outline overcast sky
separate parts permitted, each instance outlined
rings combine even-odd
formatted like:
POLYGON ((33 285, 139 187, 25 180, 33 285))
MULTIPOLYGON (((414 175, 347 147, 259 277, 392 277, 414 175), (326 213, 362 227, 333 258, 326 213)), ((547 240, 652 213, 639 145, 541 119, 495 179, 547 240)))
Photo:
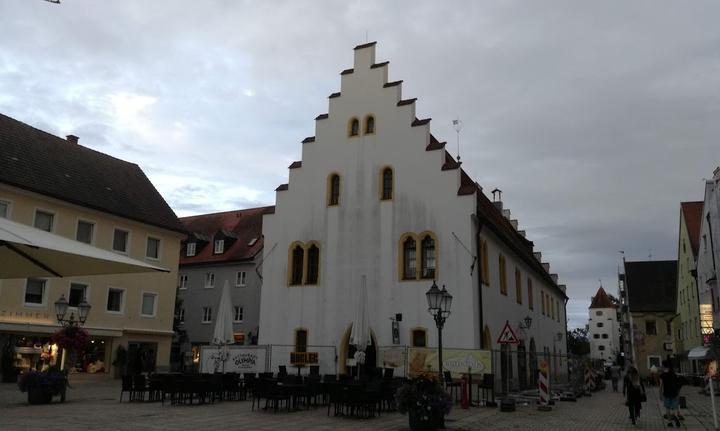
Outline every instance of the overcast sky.
POLYGON ((140 165, 179 216, 273 204, 276 185, 287 181, 289 163, 300 159, 302 138, 314 135, 314 116, 327 112, 328 94, 339 90, 339 71, 352 66, 354 46, 367 40, 378 40, 377 61, 390 60, 390 80, 403 79, 403 98, 417 97, 418 117, 432 117, 431 130, 440 140, 455 141, 451 120, 459 116, 464 122, 461 151, 465 169, 487 190, 503 189, 503 200, 568 288, 570 327, 585 325, 589 300, 600 281, 614 294, 621 249, 633 260, 676 258, 679 202, 702 199, 703 181, 720 161, 720 2, 714 1, 397 1, 111 1, 63 0, 60 6, 40 0, 1 0, 0 5, 0 112, 57 135, 78 134, 81 144, 140 165))

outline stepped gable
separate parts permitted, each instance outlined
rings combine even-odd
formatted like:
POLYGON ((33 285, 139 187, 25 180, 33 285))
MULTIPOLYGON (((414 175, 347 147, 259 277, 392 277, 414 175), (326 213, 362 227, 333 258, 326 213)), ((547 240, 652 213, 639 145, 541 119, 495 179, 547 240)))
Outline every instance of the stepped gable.
POLYGON ((601 286, 592 300, 591 304, 589 308, 591 309, 596 308, 604 308, 602 309, 611 308, 616 308, 616 305, 612 301, 605 291, 601 286))
POLYGON ((150 225, 178 232, 185 233, 184 228, 173 211, 137 164, 127 162, 81 145, 75 140, 60 138, 0 113, 0 182, 15 187, 74 204, 150 225))
POLYGON ((275 206, 262 207, 207 214, 180 218, 180 221, 191 235, 198 237, 210 239, 209 243, 198 249, 196 255, 189 257, 181 253, 179 265, 185 265, 252 260, 263 248, 262 223, 262 215, 274 213, 275 206), (214 254, 212 240, 217 232, 222 232, 227 237, 236 239, 225 249, 223 254, 214 254))
MULTIPOLYGON (((477 195, 477 208, 478 216, 484 220, 496 234, 506 242, 509 247, 515 251, 525 263, 536 271, 538 275, 550 284, 562 298, 567 298, 566 293, 561 290, 553 279, 533 255, 533 243, 521 235, 517 231, 488 198, 484 195, 480 186, 461 168, 461 164, 452 157, 445 149, 446 142, 439 142, 429 131, 430 118, 420 119, 414 116, 410 126, 412 127, 427 126, 427 139, 425 147, 426 151, 444 150, 443 160, 439 168, 444 171, 453 170, 458 170, 458 188, 456 192, 458 196, 477 195)), ((398 87, 396 106, 402 109, 412 109, 413 114, 417 98, 403 99, 401 94, 402 90, 402 80, 383 82, 383 88, 393 88, 398 87)), ((370 48, 374 49, 369 53, 370 62, 366 66, 372 69, 387 66, 387 62, 374 63, 374 50, 376 42, 372 42, 355 47, 355 51, 370 48)), ((352 75, 360 65, 354 63, 354 67, 343 70, 340 75, 352 75)), ((341 92, 331 93, 330 98, 340 97, 341 92)), ((288 184, 278 187, 278 191, 288 189, 288 184)), ((350 79, 347 76, 341 79, 350 79)))
POLYGON ((695 201, 693 202, 681 202, 681 209, 687 227, 693 255, 697 259, 699 248, 699 239, 704 201, 695 201))

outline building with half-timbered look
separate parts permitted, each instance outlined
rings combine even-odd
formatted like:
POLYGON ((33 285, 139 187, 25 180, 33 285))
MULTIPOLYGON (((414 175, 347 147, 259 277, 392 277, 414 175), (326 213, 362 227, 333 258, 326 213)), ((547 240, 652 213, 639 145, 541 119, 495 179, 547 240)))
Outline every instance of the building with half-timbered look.
MULTIPOLYGON (((288 183, 277 187, 275 212, 264 216, 263 227, 266 248, 277 248, 264 259, 260 323, 260 344, 285 344, 302 351, 309 346, 333 346, 337 349, 336 371, 346 372, 353 318, 364 282, 371 344, 367 351, 367 362, 374 367, 377 347, 394 345, 436 347, 437 331, 428 310, 425 294, 435 280, 454 296, 451 313, 443 331, 444 347, 501 349, 496 341, 507 320, 521 339, 518 356, 513 356, 509 372, 513 387, 534 385, 534 370, 539 356, 566 353, 566 293, 549 268, 500 201, 492 202, 430 132, 430 119, 415 118, 416 99, 403 99, 401 81, 388 81, 388 62, 375 62, 375 42, 355 47, 353 68, 341 72, 341 90, 329 96, 329 112, 315 117, 316 135, 302 140, 302 160, 291 164, 288 183), (402 314, 396 340, 391 329, 395 315, 402 314), (519 329, 528 316, 531 323, 527 329, 519 329)), ((550 366, 562 370, 566 362, 555 358, 550 366)))

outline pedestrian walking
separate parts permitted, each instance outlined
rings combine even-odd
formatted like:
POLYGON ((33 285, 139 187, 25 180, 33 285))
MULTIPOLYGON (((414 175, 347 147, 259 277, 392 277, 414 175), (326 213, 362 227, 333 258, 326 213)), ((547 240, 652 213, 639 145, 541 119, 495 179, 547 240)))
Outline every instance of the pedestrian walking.
POLYGON ((635 367, 630 367, 624 379, 623 394, 626 398, 626 404, 628 407, 630 418, 633 425, 635 426, 640 417, 641 403, 647 400, 644 386, 641 381, 639 373, 635 367))
POLYGON ((667 426, 671 427, 675 426, 680 427, 679 396, 681 385, 680 379, 675 373, 672 365, 668 360, 663 363, 664 371, 659 375, 660 383, 660 391, 663 397, 663 402, 666 412, 665 417, 668 421, 667 426))
POLYGON ((611 378, 613 392, 618 392, 618 384, 620 377, 621 373, 620 368, 618 365, 615 364, 611 367, 610 372, 610 380, 611 378))

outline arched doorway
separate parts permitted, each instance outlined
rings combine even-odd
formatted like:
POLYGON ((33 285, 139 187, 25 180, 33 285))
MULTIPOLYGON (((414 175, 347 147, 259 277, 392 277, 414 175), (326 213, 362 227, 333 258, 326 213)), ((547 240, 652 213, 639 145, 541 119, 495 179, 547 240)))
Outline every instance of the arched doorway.
POLYGON ((517 356, 519 385, 521 389, 526 389, 528 385, 527 372, 527 364, 526 349, 525 345, 524 340, 521 340, 517 348, 517 356))
POLYGON ((533 387, 537 384, 538 374, 537 353, 534 338, 531 338, 529 346, 529 359, 530 377, 531 381, 529 383, 533 387))
MULTIPOLYGON (((347 361, 353 359, 357 350, 355 346, 349 344, 350 335, 352 330, 352 324, 350 324, 346 330, 344 335, 341 340, 339 363, 338 369, 340 374, 358 375, 356 366, 349 366, 347 361)), ((375 336, 373 330, 370 328, 370 343, 365 350, 365 363, 360 371, 360 376, 372 376, 377 366, 377 345, 375 336)))

